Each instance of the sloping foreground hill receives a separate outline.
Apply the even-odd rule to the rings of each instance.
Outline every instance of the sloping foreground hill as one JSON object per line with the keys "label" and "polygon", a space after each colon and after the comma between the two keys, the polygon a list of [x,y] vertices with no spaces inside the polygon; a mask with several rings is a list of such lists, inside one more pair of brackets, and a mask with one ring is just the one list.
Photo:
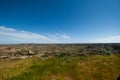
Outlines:
{"label": "sloping foreground hill", "polygon": [[0,61],[0,80],[116,80],[116,79],[120,74],[120,55],[116,54],[117,55],[113,54],[115,55],[104,56],[100,55],[89,56],[75,57],[57,57],[45,59],[36,58],[36,57],[26,59],[22,60],[20,60]]}

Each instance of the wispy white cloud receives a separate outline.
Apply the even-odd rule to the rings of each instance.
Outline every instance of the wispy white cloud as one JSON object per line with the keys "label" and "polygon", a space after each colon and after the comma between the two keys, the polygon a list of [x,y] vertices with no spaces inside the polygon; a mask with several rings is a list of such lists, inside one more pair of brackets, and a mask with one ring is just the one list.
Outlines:
{"label": "wispy white cloud", "polygon": [[21,31],[10,28],[7,28],[2,26],[1,28],[0,26],[0,35],[5,36],[9,36],[18,38],[31,39],[38,39],[47,40],[48,38],[47,37],[40,34],[32,33],[33,32]]}
{"label": "wispy white cloud", "polygon": [[70,36],[66,35],[67,34],[62,34],[56,33],[55,36],[58,37],[65,39],[70,39]]}
{"label": "wispy white cloud", "polygon": [[[23,43],[57,43],[61,40],[59,39],[70,39],[70,36],[69,36],[65,34],[61,34],[57,33],[50,35],[52,34],[46,35],[44,35],[31,32],[20,30],[22,31],[18,30],[15,29],[2,26],[0,26],[0,38],[2,35],[2,39],[4,37],[6,40],[6,36],[8,40],[13,40],[10,42],[14,41],[16,43],[20,42]],[[3,42],[5,41],[0,41]]]}
{"label": "wispy white cloud", "polygon": [[79,42],[81,43],[85,41],[88,43],[120,43],[120,35],[116,36],[105,37],[101,38],[97,38],[90,40],[89,39],[87,40],[81,41],[77,39],[75,40],[68,35],[64,33],[47,34],[43,34],[45,35],[36,33],[20,30],[14,29],[15,28],[10,28],[2,26],[0,26],[0,44],[3,43],[67,43],[71,42],[75,43]]}
{"label": "wispy white cloud", "polygon": [[50,38],[57,39],[71,39],[71,37],[69,35],[65,34],[61,33],[63,34],[57,33],[53,34],[47,34]]}
{"label": "wispy white cloud", "polygon": [[0,26],[0,31],[15,31],[15,29],[11,28],[7,28],[3,26]]}
{"label": "wispy white cloud", "polygon": [[97,38],[93,40],[92,40],[89,42],[96,43],[120,43],[120,36],[118,35],[119,36],[114,36],[102,38]]}

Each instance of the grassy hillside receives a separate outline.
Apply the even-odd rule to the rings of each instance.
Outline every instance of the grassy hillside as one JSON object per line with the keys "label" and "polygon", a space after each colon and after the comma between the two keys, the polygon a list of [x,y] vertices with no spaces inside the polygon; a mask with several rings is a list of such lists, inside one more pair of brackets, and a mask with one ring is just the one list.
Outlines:
{"label": "grassy hillside", "polygon": [[22,60],[8,60],[0,61],[0,80],[116,80],[116,79],[120,74],[120,55],[111,55],[107,56],[97,55],[93,55],[95,56],[91,56],[73,57],[56,57],[47,59],[43,59],[37,58],[35,57]]}

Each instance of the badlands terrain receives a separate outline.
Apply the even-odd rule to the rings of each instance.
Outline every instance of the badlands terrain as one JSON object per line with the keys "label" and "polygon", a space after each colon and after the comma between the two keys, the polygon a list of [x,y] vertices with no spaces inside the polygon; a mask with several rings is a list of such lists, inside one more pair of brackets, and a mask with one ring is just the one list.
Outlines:
{"label": "badlands terrain", "polygon": [[117,79],[120,75],[120,45],[119,43],[116,43],[112,44],[14,44],[4,45],[0,45],[0,80],[117,80]]}

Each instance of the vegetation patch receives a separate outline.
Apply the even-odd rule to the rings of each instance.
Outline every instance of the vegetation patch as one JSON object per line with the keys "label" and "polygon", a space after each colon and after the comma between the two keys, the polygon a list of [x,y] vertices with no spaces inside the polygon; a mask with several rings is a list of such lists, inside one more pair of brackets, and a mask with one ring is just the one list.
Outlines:
{"label": "vegetation patch", "polygon": [[90,56],[72,57],[54,57],[46,59],[42,59],[34,57],[16,61],[12,60],[8,61],[5,62],[5,61],[0,62],[0,80],[116,80],[117,78],[120,74],[120,69],[119,71],[120,63],[119,65],[120,59],[120,55],[118,54],[114,55],[115,54],[111,55],[105,55],[107,56],[99,55]]}

